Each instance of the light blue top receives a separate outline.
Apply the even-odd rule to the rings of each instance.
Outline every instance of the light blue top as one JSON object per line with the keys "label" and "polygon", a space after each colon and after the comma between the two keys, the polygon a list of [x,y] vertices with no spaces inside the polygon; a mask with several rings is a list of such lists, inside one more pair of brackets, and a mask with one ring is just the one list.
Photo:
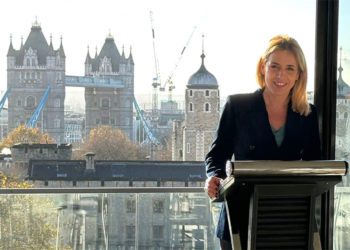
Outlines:
{"label": "light blue top", "polygon": [[279,147],[281,145],[284,138],[285,132],[285,125],[282,126],[282,127],[277,130],[275,130],[275,129],[271,127],[271,129],[276,141],[276,143],[278,146]]}

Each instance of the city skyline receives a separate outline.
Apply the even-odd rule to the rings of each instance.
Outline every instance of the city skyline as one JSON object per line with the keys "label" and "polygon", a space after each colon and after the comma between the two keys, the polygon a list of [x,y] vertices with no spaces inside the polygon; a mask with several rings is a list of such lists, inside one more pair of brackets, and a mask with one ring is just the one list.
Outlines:
{"label": "city skyline", "polygon": [[[218,79],[219,87],[223,97],[234,93],[254,91],[258,87],[255,80],[255,65],[269,38],[277,33],[286,33],[296,38],[304,50],[309,68],[309,90],[313,89],[315,18],[309,13],[315,13],[316,5],[314,1],[284,1],[274,0],[243,2],[239,0],[233,8],[228,0],[221,1],[220,5],[206,1],[172,1],[165,3],[156,0],[144,2],[136,0],[125,2],[102,0],[97,7],[90,1],[80,1],[57,3],[53,12],[51,8],[55,1],[36,0],[29,2],[17,0],[9,3],[1,11],[2,30],[0,71],[0,90],[6,89],[6,57],[11,35],[14,48],[19,49],[22,36],[25,41],[36,18],[41,25],[43,33],[49,43],[51,35],[54,48],[59,47],[61,36],[66,56],[66,75],[83,75],[85,58],[89,47],[90,55],[94,56],[96,48],[99,52],[108,34],[112,35],[120,52],[124,49],[127,57],[131,49],[135,64],[135,95],[145,94],[151,95],[153,79],[155,72],[150,15],[153,11],[153,27],[155,32],[156,52],[159,61],[161,80],[163,84],[175,67],[173,81],[175,86],[174,95],[183,95],[188,79],[199,69],[201,61],[200,56],[204,47],[206,68]],[[348,41],[348,36],[339,38],[339,45],[343,47],[343,77],[346,82],[350,82],[350,73],[348,59],[349,49],[344,41]],[[192,32],[196,28],[191,40],[187,46],[179,63],[178,59]],[[288,10],[289,15],[298,14],[299,19],[285,18],[284,10]],[[282,11],[272,11],[273,14],[265,15],[271,8]],[[15,17],[10,11],[11,7],[17,9]],[[80,92],[76,89],[70,89],[69,93]],[[165,99],[168,93],[163,93]]]}

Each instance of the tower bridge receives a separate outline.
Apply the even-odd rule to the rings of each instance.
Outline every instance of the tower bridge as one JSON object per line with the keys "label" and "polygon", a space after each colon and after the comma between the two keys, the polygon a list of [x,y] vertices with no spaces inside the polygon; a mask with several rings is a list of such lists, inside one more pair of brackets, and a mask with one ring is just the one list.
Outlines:
{"label": "tower bridge", "polygon": [[64,105],[66,93],[66,87],[83,87],[85,92],[85,132],[88,133],[92,129],[100,125],[106,125],[123,130],[130,139],[134,140],[134,111],[133,107],[135,102],[134,93],[134,64],[131,49],[129,55],[125,56],[124,48],[120,54],[111,34],[107,36],[100,52],[96,53],[94,57],[90,56],[89,49],[85,60],[85,76],[76,76],[66,75],[66,59],[62,39],[58,48],[54,49],[51,36],[48,43],[42,32],[40,24],[35,21],[27,38],[21,45],[19,49],[15,49],[10,38],[10,44],[7,55],[7,90],[11,89],[11,94],[7,94],[3,99],[8,99],[8,127],[9,131],[23,124],[39,127],[43,132],[48,133],[59,143],[65,142]]}

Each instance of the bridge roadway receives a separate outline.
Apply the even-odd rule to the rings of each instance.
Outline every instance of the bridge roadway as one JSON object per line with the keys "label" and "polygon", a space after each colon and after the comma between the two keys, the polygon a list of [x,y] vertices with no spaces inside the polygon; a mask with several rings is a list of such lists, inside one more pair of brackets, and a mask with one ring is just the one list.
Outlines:
{"label": "bridge roadway", "polygon": [[65,84],[66,86],[77,87],[91,87],[112,88],[125,88],[125,86],[120,79],[116,79],[100,77],[92,76],[72,76],[66,75],[65,78]]}

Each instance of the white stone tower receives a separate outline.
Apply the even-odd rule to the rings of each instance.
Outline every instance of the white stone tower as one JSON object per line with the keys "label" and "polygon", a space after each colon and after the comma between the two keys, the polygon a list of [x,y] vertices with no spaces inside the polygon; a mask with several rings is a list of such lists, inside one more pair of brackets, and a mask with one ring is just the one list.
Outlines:
{"label": "white stone tower", "polygon": [[205,56],[203,51],[201,56],[202,62],[199,70],[190,77],[185,94],[185,119],[183,123],[177,122],[173,122],[173,139],[172,156],[173,160],[194,161],[203,161],[205,156],[208,151],[214,137],[219,120],[220,112],[220,103],[218,83],[214,75],[207,70],[204,64],[204,60]]}

